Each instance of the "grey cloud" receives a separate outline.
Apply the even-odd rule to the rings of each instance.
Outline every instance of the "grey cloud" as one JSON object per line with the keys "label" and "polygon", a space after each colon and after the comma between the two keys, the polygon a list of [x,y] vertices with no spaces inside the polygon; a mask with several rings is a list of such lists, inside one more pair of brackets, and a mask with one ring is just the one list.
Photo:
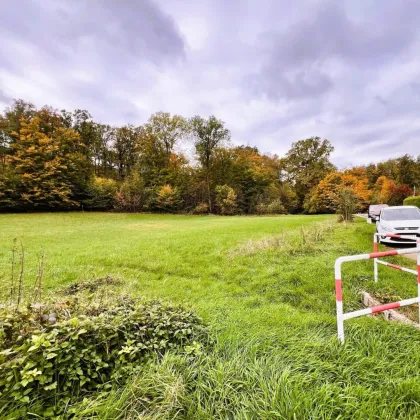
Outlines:
{"label": "grey cloud", "polygon": [[[9,2],[0,2],[0,13],[2,20],[0,35],[5,40],[0,47],[0,69],[29,81],[38,74],[44,74],[43,86],[49,93],[48,97],[63,97],[63,102],[49,103],[55,107],[87,108],[101,118],[120,113],[132,120],[140,120],[143,116],[130,99],[120,98],[125,94],[146,89],[155,81],[157,71],[170,67],[186,57],[184,42],[173,19],[155,3],[149,0],[136,1],[132,0],[119,1],[115,0],[88,1],[80,0],[67,1],[63,0],[20,0],[17,7]],[[46,99],[27,97],[38,105],[44,104]]]}
{"label": "grey cloud", "polygon": [[313,97],[317,97],[325,93],[333,87],[333,83],[330,77],[316,69],[301,70],[294,72],[290,75],[282,73],[281,69],[272,65],[264,67],[260,74],[254,74],[249,76],[246,83],[255,93],[263,95],[271,99],[275,100],[281,97],[285,97],[292,100]]}
{"label": "grey cloud", "polygon": [[344,4],[331,1],[317,2],[317,8],[310,11],[310,17],[305,17],[281,31],[274,30],[266,31],[260,38],[263,66],[247,78],[246,83],[252,80],[252,85],[256,94],[264,94],[273,99],[283,98],[294,99],[320,96],[331,90],[335,84],[340,82],[336,74],[337,65],[357,67],[357,71],[369,70],[389,60],[394,60],[410,47],[418,38],[417,24],[420,10],[420,4],[413,2],[399,3],[395,7],[389,2],[384,2],[384,8],[376,10],[376,18],[373,23],[369,15],[362,20],[353,19],[346,11]]}
{"label": "grey cloud", "polygon": [[405,153],[420,153],[418,110],[420,106],[420,64],[417,53],[420,43],[420,2],[413,0],[398,2],[391,0],[310,0],[291,2],[284,0],[261,0],[257,2],[214,0],[30,0],[0,1],[0,35],[4,41],[0,45],[0,101],[10,103],[10,97],[21,97],[41,106],[45,104],[70,110],[76,108],[88,109],[98,121],[111,124],[142,123],[154,112],[162,110],[189,116],[214,114],[223,119],[232,131],[233,141],[256,145],[262,151],[284,154],[293,141],[315,135],[329,139],[337,147],[332,159],[339,165],[368,162]]}
{"label": "grey cloud", "polygon": [[151,61],[158,64],[167,58],[173,59],[184,56],[184,43],[172,19],[167,15],[154,3],[148,0],[137,1],[133,0],[121,1],[112,0],[92,1],[74,0],[70,2],[60,1],[47,1],[21,0],[18,7],[11,7],[9,2],[1,2],[0,11],[3,23],[1,31],[6,36],[13,36],[34,46],[41,51],[47,52],[53,57],[62,59],[67,48],[78,51],[77,47],[83,46],[83,41],[90,38],[102,52],[111,54],[102,58],[118,61],[120,58],[128,55],[146,61]]}

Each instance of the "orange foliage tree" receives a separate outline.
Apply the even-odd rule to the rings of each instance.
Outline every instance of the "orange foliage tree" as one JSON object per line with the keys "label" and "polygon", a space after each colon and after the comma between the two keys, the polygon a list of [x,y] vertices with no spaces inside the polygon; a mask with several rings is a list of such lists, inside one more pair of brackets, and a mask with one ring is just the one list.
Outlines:
{"label": "orange foliage tree", "polygon": [[[89,161],[82,152],[83,146],[78,135],[74,130],[64,127],[56,113],[48,108],[42,108],[30,122],[22,122],[20,132],[16,134],[16,140],[12,146],[13,153],[7,158],[14,170],[16,181],[13,187],[13,192],[17,208],[52,208],[63,209],[77,207],[81,192],[85,189],[90,176]],[[8,198],[3,196],[0,199]]]}
{"label": "orange foliage tree", "polygon": [[356,210],[361,211],[368,205],[371,193],[367,186],[368,184],[368,178],[343,172],[331,172],[318,184],[310,198],[305,204],[305,210],[311,213],[330,213],[338,211],[340,197],[340,193],[343,189],[350,190],[354,195],[356,202]]}
{"label": "orange foliage tree", "polygon": [[385,176],[380,176],[377,180],[373,189],[373,194],[372,198],[373,202],[378,203],[384,203],[390,205],[402,205],[404,199],[409,196],[413,194],[413,193],[409,186],[405,184],[396,184],[393,180],[388,178]]}

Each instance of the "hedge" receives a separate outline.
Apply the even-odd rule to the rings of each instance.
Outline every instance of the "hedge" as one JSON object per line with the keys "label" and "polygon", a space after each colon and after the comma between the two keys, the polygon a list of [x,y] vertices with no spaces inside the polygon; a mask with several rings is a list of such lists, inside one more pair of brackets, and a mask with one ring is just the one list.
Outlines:
{"label": "hedge", "polygon": [[408,205],[412,206],[416,206],[420,208],[420,196],[413,196],[411,197],[406,197],[408,198],[404,199],[403,204],[408,206]]}

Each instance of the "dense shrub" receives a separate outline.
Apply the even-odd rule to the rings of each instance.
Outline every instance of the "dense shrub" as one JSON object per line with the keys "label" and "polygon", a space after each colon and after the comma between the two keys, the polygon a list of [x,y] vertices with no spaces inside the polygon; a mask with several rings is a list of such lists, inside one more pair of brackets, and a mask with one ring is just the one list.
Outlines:
{"label": "dense shrub", "polygon": [[89,186],[87,190],[88,198],[83,201],[83,204],[86,209],[97,210],[108,210],[112,208],[115,195],[117,191],[117,182],[112,179],[96,177]]}
{"label": "dense shrub", "polygon": [[231,215],[237,213],[237,196],[233,188],[227,185],[220,185],[216,187],[216,203],[219,209],[221,214],[226,215]]}
{"label": "dense shrub", "polygon": [[133,172],[122,184],[120,188],[117,192],[115,198],[115,208],[117,211],[132,212],[138,212],[142,211],[146,200],[145,195],[145,189],[143,180],[137,172]]}
{"label": "dense shrub", "polygon": [[177,210],[182,206],[182,202],[179,189],[168,184],[161,186],[157,191],[154,200],[154,206],[157,210],[165,212],[173,212]]}
{"label": "dense shrub", "polygon": [[208,214],[209,212],[209,207],[207,203],[200,203],[194,208],[193,213],[198,215],[201,214]]}
{"label": "dense shrub", "polygon": [[280,199],[273,200],[273,201],[267,205],[267,212],[270,214],[283,214],[287,213],[287,212]]}
{"label": "dense shrub", "polygon": [[288,212],[287,211],[282,203],[280,199],[276,199],[268,203],[261,203],[257,204],[256,209],[257,214],[263,215],[266,214],[285,214]]}
{"label": "dense shrub", "polygon": [[30,411],[43,415],[59,414],[69,401],[92,391],[105,390],[123,382],[145,362],[172,349],[181,349],[197,340],[203,339],[206,331],[200,319],[193,314],[179,307],[170,306],[155,301],[142,303],[129,299],[120,299],[111,306],[105,304],[68,307],[69,303],[48,307],[36,305],[20,312],[4,309],[0,314],[1,329],[0,376],[0,390],[2,403],[16,404],[37,401]]}
{"label": "dense shrub", "polygon": [[408,205],[412,206],[416,206],[420,208],[420,196],[412,196],[404,199],[403,204],[408,206]]}

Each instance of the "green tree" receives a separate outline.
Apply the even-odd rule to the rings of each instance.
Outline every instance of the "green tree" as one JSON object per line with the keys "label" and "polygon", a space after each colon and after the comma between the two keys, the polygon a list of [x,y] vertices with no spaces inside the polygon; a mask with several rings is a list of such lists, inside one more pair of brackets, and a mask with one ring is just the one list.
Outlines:
{"label": "green tree", "polygon": [[36,111],[36,107],[31,103],[25,101],[21,99],[14,99],[11,107],[7,107],[4,112],[4,116],[2,119],[2,123],[0,129],[4,134],[10,137],[12,141],[19,138],[21,128],[23,122],[27,122],[35,116]]}
{"label": "green tree", "polygon": [[161,143],[161,147],[164,151],[166,156],[166,165],[169,166],[171,154],[172,154],[177,143],[185,136],[188,131],[188,123],[186,119],[178,115],[171,116],[171,113],[159,112],[151,116],[147,124],[147,128],[152,135]]}
{"label": "green tree", "polygon": [[195,141],[195,148],[198,159],[203,168],[205,176],[207,191],[207,197],[210,213],[213,210],[211,188],[211,166],[214,154],[216,149],[221,146],[230,139],[230,131],[224,127],[224,122],[218,119],[214,116],[210,116],[207,120],[199,116],[195,116],[190,121],[192,133],[193,133]]}
{"label": "green tree", "polygon": [[94,210],[108,210],[112,209],[115,196],[117,192],[118,188],[117,182],[113,179],[95,177],[90,184],[87,189],[87,197],[82,203],[85,209]]}
{"label": "green tree", "polygon": [[116,165],[117,165],[119,178],[123,179],[128,176],[136,163],[136,151],[138,140],[138,129],[131,125],[127,125],[116,129],[115,130],[115,141],[114,145]]}
{"label": "green tree", "polygon": [[337,213],[341,216],[342,221],[347,222],[353,222],[353,215],[356,211],[358,207],[358,200],[352,188],[346,187],[339,190],[337,197]]}
{"label": "green tree", "polygon": [[310,193],[327,174],[335,169],[334,165],[329,160],[331,154],[334,149],[330,142],[326,139],[322,140],[318,137],[312,137],[305,140],[301,140],[294,143],[284,159],[282,161],[283,168],[286,173],[286,179],[291,182],[295,190],[297,196],[299,209],[303,209],[305,198],[309,197]]}
{"label": "green tree", "polygon": [[124,181],[120,187],[115,197],[115,206],[116,210],[123,211],[134,212],[138,212],[142,211],[145,205],[146,201],[146,194],[144,182],[140,175],[139,175],[138,171],[133,171]]}
{"label": "green tree", "polygon": [[160,211],[169,212],[173,212],[177,210],[181,207],[182,203],[181,196],[180,198],[180,193],[177,187],[173,187],[168,184],[163,186],[162,186],[157,190],[156,195],[154,201],[154,207]]}

